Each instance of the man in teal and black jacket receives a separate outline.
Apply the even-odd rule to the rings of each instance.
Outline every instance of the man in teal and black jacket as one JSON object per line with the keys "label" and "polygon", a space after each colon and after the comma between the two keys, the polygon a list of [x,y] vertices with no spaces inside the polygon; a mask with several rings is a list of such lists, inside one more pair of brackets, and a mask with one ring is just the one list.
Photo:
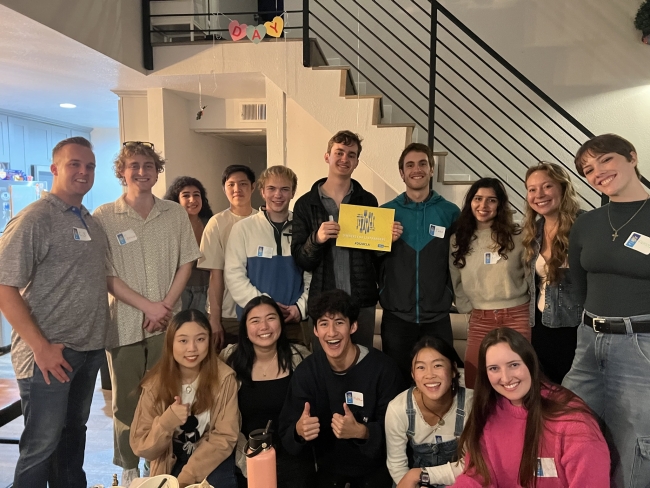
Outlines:
{"label": "man in teal and black jacket", "polygon": [[381,326],[382,350],[396,361],[407,381],[411,380],[410,352],[417,340],[424,335],[433,335],[441,338],[454,345],[449,312],[453,299],[448,263],[449,244],[452,225],[459,215],[460,209],[428,187],[433,174],[433,153],[425,144],[411,143],[402,153],[399,160],[399,170],[407,190],[381,207],[395,209],[395,220],[403,225],[403,232],[400,239],[393,243],[391,252],[384,255],[380,263],[379,300],[384,311]]}

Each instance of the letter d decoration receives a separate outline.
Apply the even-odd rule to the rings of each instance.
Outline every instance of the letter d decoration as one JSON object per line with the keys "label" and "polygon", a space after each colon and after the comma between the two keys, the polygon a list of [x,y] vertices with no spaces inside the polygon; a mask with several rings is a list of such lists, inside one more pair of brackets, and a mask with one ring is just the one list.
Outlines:
{"label": "letter d decoration", "polygon": [[229,25],[229,32],[233,41],[237,41],[247,36],[247,28],[248,28],[247,24],[241,24],[236,20],[232,20]]}

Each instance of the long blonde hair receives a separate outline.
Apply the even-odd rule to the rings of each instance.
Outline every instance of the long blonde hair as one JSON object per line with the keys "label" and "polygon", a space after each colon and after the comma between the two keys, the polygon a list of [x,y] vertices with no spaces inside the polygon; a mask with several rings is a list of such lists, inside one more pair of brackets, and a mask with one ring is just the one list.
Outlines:
{"label": "long blonde hair", "polygon": [[[557,233],[550,244],[551,248],[551,257],[547,264],[548,271],[546,279],[548,283],[558,283],[561,274],[560,269],[567,260],[569,243],[569,233],[580,209],[576,191],[566,170],[557,164],[543,161],[529,168],[526,173],[525,182],[527,182],[530,176],[537,171],[545,171],[550,178],[562,187],[562,196],[559,208],[558,225]],[[533,243],[536,238],[538,213],[530,207],[526,198],[525,205],[525,214],[523,222],[523,243],[526,249],[526,261],[530,264],[535,253]]]}

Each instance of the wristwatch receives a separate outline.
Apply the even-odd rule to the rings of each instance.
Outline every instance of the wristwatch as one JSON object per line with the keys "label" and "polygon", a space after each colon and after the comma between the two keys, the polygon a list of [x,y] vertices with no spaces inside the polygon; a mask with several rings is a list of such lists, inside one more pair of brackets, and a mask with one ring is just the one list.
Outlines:
{"label": "wristwatch", "polygon": [[430,478],[426,470],[422,469],[420,476],[419,487],[429,487]]}

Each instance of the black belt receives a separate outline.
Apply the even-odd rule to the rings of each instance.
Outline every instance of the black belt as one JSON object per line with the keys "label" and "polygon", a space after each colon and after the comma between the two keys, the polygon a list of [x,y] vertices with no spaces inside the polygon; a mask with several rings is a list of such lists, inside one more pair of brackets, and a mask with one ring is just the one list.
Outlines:
{"label": "black belt", "polygon": [[[596,317],[591,317],[585,314],[584,317],[584,321],[585,325],[592,327],[594,331],[598,333],[619,334],[626,334],[627,332],[625,322],[621,319],[608,319]],[[650,321],[646,320],[641,321],[633,321],[631,325],[633,333],[650,333]]]}

